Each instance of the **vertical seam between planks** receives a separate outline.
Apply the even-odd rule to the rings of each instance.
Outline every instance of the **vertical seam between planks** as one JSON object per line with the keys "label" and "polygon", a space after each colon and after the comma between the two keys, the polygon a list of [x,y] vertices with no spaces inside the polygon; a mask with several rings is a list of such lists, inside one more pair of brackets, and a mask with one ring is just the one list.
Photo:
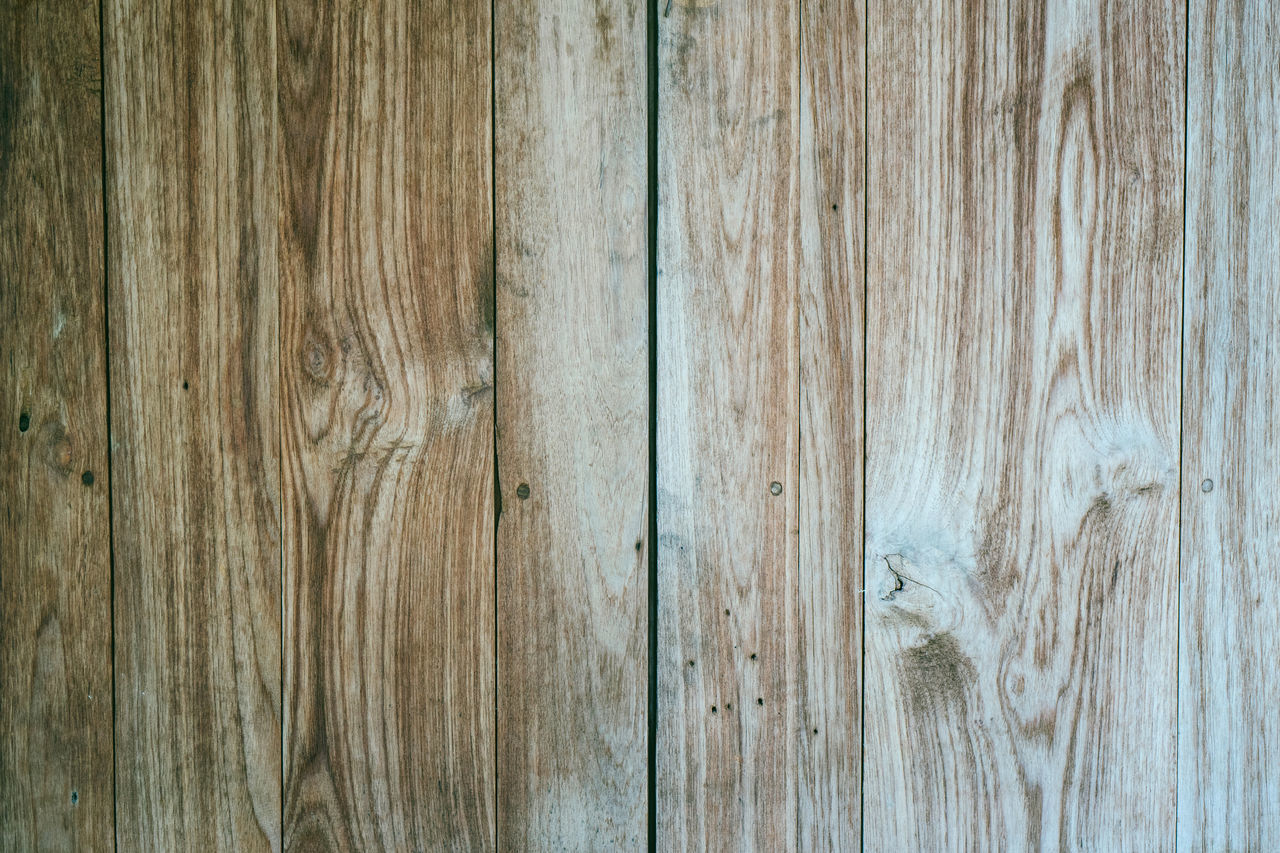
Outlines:
{"label": "vertical seam between planks", "polygon": [[277,379],[278,411],[282,416],[277,418],[277,484],[280,491],[276,496],[278,509],[279,578],[280,682],[280,746],[279,751],[280,771],[279,779],[280,851],[286,850],[285,834],[287,822],[285,815],[286,764],[287,744],[285,738],[285,726],[288,698],[285,691],[286,654],[285,637],[285,584],[284,493],[287,461],[284,452],[287,415],[282,327],[282,292],[280,270],[280,222],[281,170],[278,154],[279,150],[280,102],[278,60],[278,6],[271,3],[271,48],[273,97],[272,101],[273,117],[271,129],[272,137],[270,155],[275,163],[275,197],[277,229],[274,262],[276,270],[276,317]]}
{"label": "vertical seam between planks", "polygon": [[868,326],[869,304],[868,298],[869,260],[869,200],[871,188],[869,166],[869,0],[863,0],[863,82],[864,88],[862,142],[863,239],[862,366],[862,439],[860,467],[861,480],[861,556],[859,592],[860,616],[860,654],[859,681],[860,703],[859,723],[860,729],[859,781],[859,850],[865,850],[866,673],[866,535],[868,511],[866,497],[867,465],[869,442],[867,430],[868,366]]}
{"label": "vertical seam between planks", "polygon": [[498,419],[497,415],[499,390],[498,355],[498,300],[496,175],[496,28],[496,0],[490,0],[490,157],[491,293],[492,329],[491,371],[493,387],[493,406],[491,414],[493,469],[493,528],[492,537],[493,625],[493,682],[494,694],[492,748],[493,778],[493,842],[495,851],[500,849],[499,750],[499,588],[498,565],[498,529],[502,509],[499,470]]}
{"label": "vertical seam between planks", "polygon": [[1175,648],[1175,749],[1174,776],[1174,851],[1178,850],[1178,830],[1181,819],[1179,802],[1181,785],[1180,767],[1181,705],[1181,644],[1182,634],[1181,605],[1182,577],[1183,477],[1185,461],[1184,437],[1186,294],[1187,242],[1187,192],[1189,149],[1189,105],[1190,39],[1191,15],[1190,0],[1184,0],[1184,81],[1183,102],[1184,112],[1182,210],[1182,240],[1179,308],[1179,430],[1178,441],[1179,451],[1178,482],[1176,580],[1176,614],[1177,624]]}
{"label": "vertical seam between planks", "polygon": [[110,641],[112,779],[112,836],[113,850],[118,850],[118,815],[116,749],[116,663],[115,575],[114,522],[112,459],[114,450],[112,445],[110,319],[109,239],[107,115],[105,94],[107,77],[105,59],[105,0],[98,1],[100,87],[99,92],[100,124],[100,157],[102,228],[102,272],[106,439],[106,477],[108,516],[108,550]]}
{"label": "vertical seam between planks", "polygon": [[646,96],[647,239],[648,367],[648,464],[647,509],[649,546],[647,553],[648,596],[647,609],[648,636],[647,697],[647,850],[651,853],[657,851],[657,798],[658,660],[658,600],[657,393],[657,235],[658,213],[658,23],[657,0],[646,0]]}
{"label": "vertical seam between planks", "polygon": [[[803,157],[803,130],[806,108],[803,60],[805,41],[804,12],[804,0],[796,0],[796,87],[794,100],[799,107],[794,125],[796,129],[795,139],[796,169],[793,196],[795,200],[793,229],[797,276],[792,280],[792,315],[793,353],[797,379],[796,390],[795,454],[792,460],[796,494],[795,541],[795,561],[794,565],[798,608],[803,607],[799,598],[801,578],[803,574],[802,546],[803,490],[803,370],[800,314],[805,285],[804,248],[802,227],[804,170]],[[795,839],[799,841],[803,828],[799,790],[799,779],[797,770],[796,787]],[[804,649],[803,619],[797,614],[798,633],[801,641],[800,648]],[[803,712],[808,717],[809,707],[807,686]],[[789,519],[785,529],[789,539],[793,528]],[[811,758],[815,745],[810,741],[807,752]],[[797,742],[797,753],[803,741]],[[799,767],[799,755],[795,765]],[[798,729],[803,733],[807,727]]]}

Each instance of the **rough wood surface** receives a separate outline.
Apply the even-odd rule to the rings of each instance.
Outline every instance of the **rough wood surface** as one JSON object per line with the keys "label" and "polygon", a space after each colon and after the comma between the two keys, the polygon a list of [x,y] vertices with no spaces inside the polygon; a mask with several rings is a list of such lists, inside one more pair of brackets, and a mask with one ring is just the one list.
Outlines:
{"label": "rough wood surface", "polygon": [[3,4],[0,15],[0,397],[0,849],[109,849],[112,843],[112,761],[110,575],[104,315],[99,36],[96,3]]}
{"label": "rough wood surface", "polygon": [[902,4],[877,0],[870,6],[867,435],[865,842],[867,849],[1169,849],[1174,825],[1176,693],[1180,275],[1183,165],[1184,8],[1171,2],[969,4],[947,0]]}
{"label": "rough wood surface", "polygon": [[1280,395],[1280,208],[1280,10],[1273,3],[1199,0],[1190,4],[1184,373],[1178,848],[1196,851],[1280,849],[1280,668],[1280,491],[1280,424],[1276,408]]}
{"label": "rough wood surface", "polygon": [[798,435],[799,27],[797,3],[729,1],[712,5],[697,1],[670,4],[659,19],[659,215],[657,257],[658,367],[657,407],[659,547],[657,849],[798,849],[799,762],[815,742],[800,670],[805,647],[797,563],[799,454]]}
{"label": "rough wood surface", "polygon": [[165,8],[141,0],[107,0],[104,10],[115,596],[117,836],[121,849],[280,849],[280,671],[276,215],[271,7],[249,2],[189,2]]}
{"label": "rough wood surface", "polygon": [[493,338],[489,3],[395,0],[340,8],[285,0],[278,23],[282,419],[284,460],[285,846],[290,849],[491,849],[494,843]]}
{"label": "rough wood surface", "polygon": [[497,441],[501,515],[498,524],[498,838],[503,850],[643,850],[647,835],[647,556],[648,402],[645,4],[631,0],[613,5],[573,1],[559,4],[501,3],[496,6],[497,414]]}
{"label": "rough wood surface", "polygon": [[865,4],[852,0],[810,0],[801,4],[802,19],[800,153],[800,346],[799,629],[801,646],[797,679],[808,737],[800,754],[798,850],[860,850],[861,814],[861,709],[863,481],[864,231]]}

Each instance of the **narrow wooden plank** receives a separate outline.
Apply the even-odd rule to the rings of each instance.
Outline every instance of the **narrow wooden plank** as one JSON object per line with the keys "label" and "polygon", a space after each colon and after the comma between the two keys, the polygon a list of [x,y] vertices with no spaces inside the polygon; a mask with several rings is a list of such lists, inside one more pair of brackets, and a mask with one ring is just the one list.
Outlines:
{"label": "narrow wooden plank", "polygon": [[647,609],[648,349],[646,93],[646,5],[639,0],[610,4],[574,0],[552,5],[518,1],[496,5],[496,123],[498,467],[501,496],[498,530],[499,846],[505,850],[643,850],[647,836]]}
{"label": "narrow wooden plank", "polygon": [[0,349],[4,363],[0,394],[0,722],[0,849],[108,849],[113,842],[112,787],[110,572],[104,307],[99,34],[96,3],[5,4],[0,13]]}
{"label": "narrow wooden plank", "polygon": [[800,154],[800,378],[799,597],[801,656],[796,680],[810,735],[800,753],[798,849],[805,850],[855,851],[861,848],[861,728],[864,338],[865,3],[860,0],[809,0],[800,4],[802,19]]}
{"label": "narrow wooden plank", "polygon": [[490,4],[399,0],[339,7],[281,0],[279,10],[281,224],[281,370],[284,397],[285,681],[285,846],[290,849],[480,850],[494,847],[493,327],[490,156]]}
{"label": "narrow wooden plank", "polygon": [[1280,393],[1280,201],[1276,188],[1280,181],[1280,7],[1258,0],[1234,3],[1198,0],[1190,5],[1184,375],[1178,848],[1199,851],[1280,849],[1280,674],[1276,663],[1280,656],[1280,493],[1280,425],[1275,412]]}
{"label": "narrow wooden plank", "polygon": [[140,0],[108,0],[104,5],[114,539],[115,549],[117,808],[120,849],[280,849],[280,588],[277,337],[274,22],[271,7],[245,0],[161,4]]}
{"label": "narrow wooden plank", "polygon": [[658,389],[657,398],[659,568],[657,818],[657,849],[798,849],[799,761],[816,742],[801,669],[806,648],[797,561],[799,382],[797,287],[799,259],[799,24],[797,3],[693,0],[665,7],[659,23]]}
{"label": "narrow wooden plank", "polygon": [[870,7],[869,79],[865,835],[867,849],[1170,849],[1174,820],[1180,285],[1183,159],[1184,8],[1172,2],[970,3],[942,0],[909,5],[877,0]]}

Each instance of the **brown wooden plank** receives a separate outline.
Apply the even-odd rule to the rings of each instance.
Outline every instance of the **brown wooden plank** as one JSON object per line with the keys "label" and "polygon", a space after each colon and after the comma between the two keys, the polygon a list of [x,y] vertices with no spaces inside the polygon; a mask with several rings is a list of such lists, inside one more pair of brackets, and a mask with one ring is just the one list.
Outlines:
{"label": "brown wooden plank", "polygon": [[868,849],[1167,849],[1173,845],[1174,794],[1180,286],[1183,164],[1184,8],[1173,2],[971,4],[948,0],[909,4],[875,1],[870,6],[868,228],[865,844]]}
{"label": "brown wooden plank", "polygon": [[0,395],[0,732],[0,849],[106,849],[112,845],[112,768],[110,575],[104,310],[99,33],[96,2],[7,3],[0,11],[0,354],[4,361]]}
{"label": "brown wooden plank", "polygon": [[285,846],[290,849],[491,849],[494,843],[493,334],[489,4],[402,0],[338,7],[286,1],[279,4],[281,223],[281,372],[284,392],[285,690]]}
{"label": "brown wooden plank", "polygon": [[1258,0],[1236,3],[1200,0],[1190,4],[1184,373],[1178,848],[1199,851],[1280,849],[1280,669],[1280,521],[1280,435],[1275,405],[1280,396],[1280,200],[1276,190],[1280,180],[1280,7]]}
{"label": "brown wooden plank", "polygon": [[806,645],[797,567],[799,451],[797,304],[800,110],[798,4],[731,0],[714,5],[695,0],[666,6],[659,22],[658,388],[657,401],[659,568],[657,818],[657,849],[797,849],[800,763],[815,741],[800,670]]}
{"label": "brown wooden plank", "polygon": [[241,0],[160,4],[138,0],[108,0],[104,5],[115,570],[118,845],[123,849],[280,849],[280,593],[275,134],[272,7]]}
{"label": "brown wooden plank", "polygon": [[799,630],[801,647],[796,676],[810,738],[803,741],[800,756],[798,840],[800,850],[854,851],[861,848],[861,723],[864,341],[864,232],[865,4],[856,0],[811,0],[800,4],[802,20],[800,151],[800,275],[799,284],[800,344]]}
{"label": "brown wooden plank", "polygon": [[573,1],[559,4],[499,3],[496,7],[496,138],[498,427],[497,438],[501,514],[498,527],[499,844],[503,850],[643,850],[647,835],[647,598],[648,360],[646,90],[646,5],[635,0],[613,5]]}

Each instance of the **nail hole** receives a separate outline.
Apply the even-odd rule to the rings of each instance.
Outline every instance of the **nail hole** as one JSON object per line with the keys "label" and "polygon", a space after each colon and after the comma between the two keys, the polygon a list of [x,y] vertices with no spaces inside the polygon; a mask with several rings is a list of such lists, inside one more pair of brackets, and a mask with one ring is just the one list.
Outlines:
{"label": "nail hole", "polygon": [[726,709],[731,711],[733,707],[731,703],[727,703],[726,705]]}
{"label": "nail hole", "polygon": [[718,712],[717,706],[713,705],[712,707],[711,705],[711,712],[714,714]]}
{"label": "nail hole", "polygon": [[757,700],[757,704],[762,706],[763,705],[763,701],[762,697],[758,697]]}
{"label": "nail hole", "polygon": [[1213,479],[1206,479],[1202,481],[1201,488],[1202,492],[1207,493],[1212,491],[1214,487]]}
{"label": "nail hole", "polygon": [[816,729],[813,729],[813,734],[816,735],[818,734],[818,729],[814,728]]}
{"label": "nail hole", "polygon": [[18,425],[20,432],[26,432],[30,426],[30,417],[28,413],[24,412],[20,414]]}
{"label": "nail hole", "polygon": [[72,805],[77,805],[79,797],[77,791],[73,790],[71,793],[71,801]]}
{"label": "nail hole", "polygon": [[182,384],[182,388],[185,390],[189,389],[189,383],[185,380]]}
{"label": "nail hole", "polygon": [[782,490],[782,486],[780,482],[775,481],[771,483],[770,488],[770,492],[775,496],[781,495]]}
{"label": "nail hole", "polygon": [[724,613],[726,616],[730,615],[730,610],[725,608]]}
{"label": "nail hole", "polygon": [[526,483],[521,483],[517,488],[516,493],[518,498],[522,500],[527,499],[530,494],[530,486]]}
{"label": "nail hole", "polygon": [[757,660],[757,656],[758,657],[756,653],[752,653],[749,658],[754,661],[755,660]]}
{"label": "nail hole", "polygon": [[635,544],[635,551],[639,552],[640,551],[642,550],[642,541],[638,540]]}
{"label": "nail hole", "polygon": [[94,482],[94,476],[91,471],[85,470],[82,475],[82,483],[86,486],[91,486]]}
{"label": "nail hole", "polygon": [[838,204],[832,204],[832,209],[833,211],[837,211],[838,209]]}
{"label": "nail hole", "polygon": [[691,668],[695,666],[695,662],[694,660],[690,660],[689,659],[688,664]]}

